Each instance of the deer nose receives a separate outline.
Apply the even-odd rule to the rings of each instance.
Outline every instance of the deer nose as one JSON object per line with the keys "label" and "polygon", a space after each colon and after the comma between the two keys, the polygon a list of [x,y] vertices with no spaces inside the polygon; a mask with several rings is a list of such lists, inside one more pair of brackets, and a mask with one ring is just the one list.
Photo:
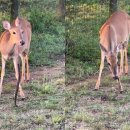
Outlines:
{"label": "deer nose", "polygon": [[21,46],[22,46],[26,43],[23,41],[24,40],[20,41]]}
{"label": "deer nose", "polygon": [[118,80],[120,78],[118,76],[114,76],[113,78],[114,80]]}

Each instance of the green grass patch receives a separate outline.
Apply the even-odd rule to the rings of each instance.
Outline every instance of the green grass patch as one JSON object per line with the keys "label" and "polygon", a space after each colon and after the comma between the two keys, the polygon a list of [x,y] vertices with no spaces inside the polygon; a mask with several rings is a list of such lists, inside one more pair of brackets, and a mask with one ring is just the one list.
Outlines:
{"label": "green grass patch", "polygon": [[65,117],[64,115],[60,115],[56,114],[58,115],[54,115],[53,114],[52,119],[53,124],[56,124],[61,122],[64,121]]}
{"label": "green grass patch", "polygon": [[92,116],[90,114],[83,112],[78,112],[74,114],[73,119],[76,121],[83,122],[90,123],[94,120]]}

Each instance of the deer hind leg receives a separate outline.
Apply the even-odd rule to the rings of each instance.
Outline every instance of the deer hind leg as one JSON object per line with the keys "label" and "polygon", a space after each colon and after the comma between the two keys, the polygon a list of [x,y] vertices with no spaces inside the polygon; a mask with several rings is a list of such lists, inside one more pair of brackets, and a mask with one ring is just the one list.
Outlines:
{"label": "deer hind leg", "polygon": [[98,79],[96,83],[95,90],[98,90],[99,89],[101,77],[102,71],[104,67],[104,62],[105,56],[101,51],[101,60],[99,74]]}
{"label": "deer hind leg", "polygon": [[123,72],[124,67],[123,69],[124,65],[124,49],[121,49],[120,54],[120,77],[122,75],[124,71]]}
{"label": "deer hind leg", "polygon": [[5,67],[6,61],[2,56],[2,67],[1,74],[1,78],[0,91],[0,96],[1,96],[3,85],[3,80],[5,73]]}
{"label": "deer hind leg", "polygon": [[[15,71],[15,75],[17,80],[18,80],[18,64],[17,66],[18,62],[18,57],[13,59]],[[20,95],[24,100],[25,96],[25,95],[22,88],[21,83],[19,85],[19,91]]]}
{"label": "deer hind leg", "polygon": [[27,54],[25,58],[26,66],[26,70],[27,68],[26,72],[26,76],[28,82],[30,80],[30,78],[29,65],[28,59],[28,55]]}
{"label": "deer hind leg", "polygon": [[128,74],[128,61],[127,50],[128,52],[127,48],[127,46],[124,51],[125,55],[125,74]]}

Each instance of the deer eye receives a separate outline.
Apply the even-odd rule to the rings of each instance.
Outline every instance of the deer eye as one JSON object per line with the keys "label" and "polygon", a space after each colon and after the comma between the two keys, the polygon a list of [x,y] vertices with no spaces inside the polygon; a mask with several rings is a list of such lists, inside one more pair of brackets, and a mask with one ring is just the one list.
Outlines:
{"label": "deer eye", "polygon": [[13,32],[13,34],[16,34],[16,32]]}

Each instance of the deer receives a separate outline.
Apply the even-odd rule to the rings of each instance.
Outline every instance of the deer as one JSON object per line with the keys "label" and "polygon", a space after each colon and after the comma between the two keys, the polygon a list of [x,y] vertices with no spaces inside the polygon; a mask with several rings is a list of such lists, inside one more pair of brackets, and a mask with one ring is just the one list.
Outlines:
{"label": "deer", "polygon": [[[106,59],[113,77],[116,80],[118,80],[119,88],[119,92],[121,93],[123,92],[123,88],[122,84],[120,80],[120,76],[123,74],[124,70],[125,69],[125,73],[128,74],[128,58],[127,54],[128,48],[128,44],[130,32],[130,17],[126,12],[122,11],[115,11],[102,26],[100,29],[99,33],[100,37],[100,43],[101,57],[101,61],[100,66],[98,79],[95,86],[95,90],[98,90],[100,85],[102,71],[104,67],[104,63],[105,59]],[[118,67],[118,55],[120,52],[120,72],[119,74]],[[124,66],[124,57],[125,59],[125,67]]]}
{"label": "deer", "polygon": [[19,49],[20,57],[22,61],[22,71],[21,82],[22,84],[25,79],[27,82],[30,80],[29,63],[28,59],[29,61],[29,55],[28,57],[29,53],[30,45],[32,32],[31,27],[31,26],[30,22],[25,19],[18,17],[16,19],[13,23],[13,24],[11,25],[16,26],[15,24],[16,23],[14,22],[18,20],[19,21],[19,25],[22,30],[24,31],[23,36],[24,42],[25,40],[25,45],[20,47]]}
{"label": "deer", "polygon": [[[25,61],[27,65],[27,78],[29,78],[29,72],[28,57],[28,53],[30,45],[31,37],[31,27],[30,23],[26,20],[17,17],[12,24],[12,25],[7,21],[3,21],[3,28],[6,30],[1,34],[0,39],[0,48],[2,64],[1,76],[0,89],[0,97],[2,92],[3,86],[3,80],[5,73],[5,68],[6,62],[7,60],[12,58],[13,60],[15,72],[15,76],[18,82],[17,81],[17,86],[15,96],[15,104],[17,107],[16,102],[16,101],[18,90],[19,92],[19,93],[23,100],[25,98],[25,94],[24,93],[21,85],[22,81],[21,79],[24,78],[25,74]],[[19,57],[21,57],[22,63],[22,77],[20,74]]]}

